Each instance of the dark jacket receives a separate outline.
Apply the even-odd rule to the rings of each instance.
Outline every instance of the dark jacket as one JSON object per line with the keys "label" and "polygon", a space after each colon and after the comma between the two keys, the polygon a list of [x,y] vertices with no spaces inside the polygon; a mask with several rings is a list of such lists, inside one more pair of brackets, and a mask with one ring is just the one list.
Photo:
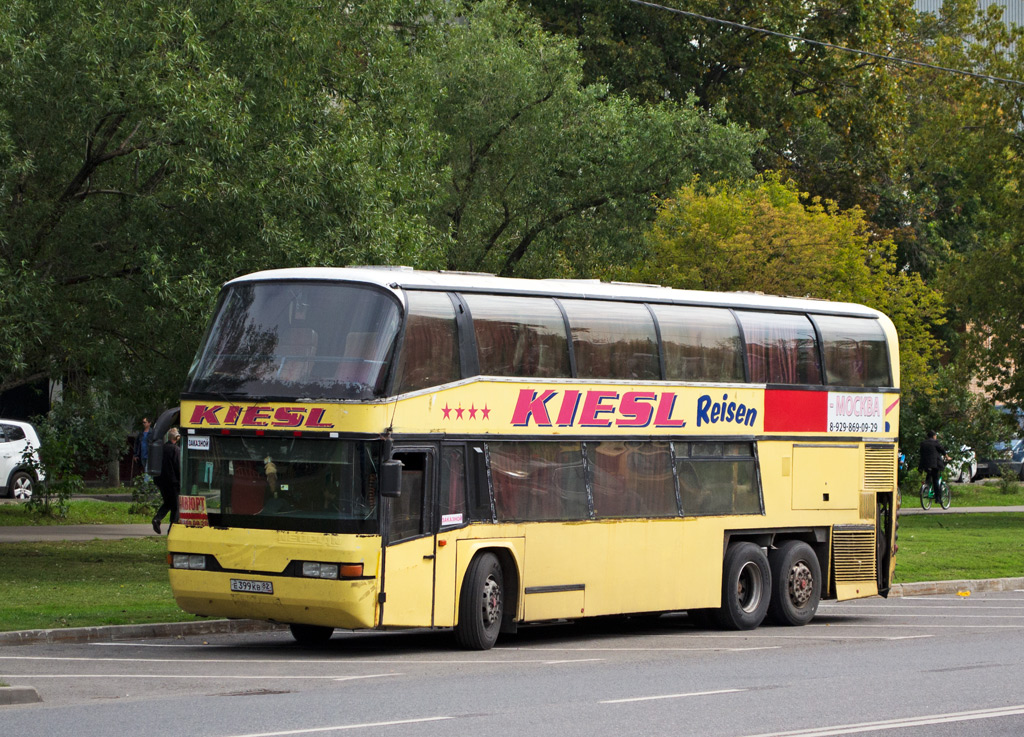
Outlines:
{"label": "dark jacket", "polygon": [[181,449],[178,443],[164,442],[162,450],[162,455],[161,473],[155,480],[158,487],[162,492],[177,494],[180,488],[180,463]]}
{"label": "dark jacket", "polygon": [[943,467],[945,463],[946,450],[939,442],[936,438],[929,438],[921,443],[920,450],[919,470],[928,470],[939,469]]}

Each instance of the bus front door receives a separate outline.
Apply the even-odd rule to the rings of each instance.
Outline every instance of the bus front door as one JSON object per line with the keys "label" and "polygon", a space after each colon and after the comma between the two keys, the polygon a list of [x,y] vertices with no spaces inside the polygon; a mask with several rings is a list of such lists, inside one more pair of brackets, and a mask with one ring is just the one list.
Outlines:
{"label": "bus front door", "polygon": [[433,521],[433,452],[427,449],[396,449],[392,457],[403,464],[401,490],[401,496],[387,500],[385,546],[383,561],[383,589],[379,621],[382,626],[431,626],[433,622],[435,543],[435,531]]}

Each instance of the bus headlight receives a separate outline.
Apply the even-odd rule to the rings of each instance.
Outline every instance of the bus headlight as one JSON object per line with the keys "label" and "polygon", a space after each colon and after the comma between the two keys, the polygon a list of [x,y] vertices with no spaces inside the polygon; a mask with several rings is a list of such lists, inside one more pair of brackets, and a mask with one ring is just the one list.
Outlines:
{"label": "bus headlight", "polygon": [[362,563],[354,564],[345,564],[317,562],[307,562],[302,562],[301,573],[303,577],[326,579],[338,579],[361,578],[363,574],[363,567]]}
{"label": "bus headlight", "polygon": [[172,567],[177,569],[206,570],[206,555],[173,554],[171,563]]}
{"label": "bus headlight", "polygon": [[302,575],[306,577],[329,579],[338,579],[339,568],[338,564],[323,563],[315,562],[303,562],[302,567]]}

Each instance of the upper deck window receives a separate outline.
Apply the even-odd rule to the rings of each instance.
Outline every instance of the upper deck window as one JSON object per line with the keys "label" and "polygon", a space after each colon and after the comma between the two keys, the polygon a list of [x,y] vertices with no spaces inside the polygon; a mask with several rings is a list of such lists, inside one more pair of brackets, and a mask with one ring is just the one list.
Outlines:
{"label": "upper deck window", "polygon": [[481,375],[554,378],[571,376],[565,322],[560,311],[553,299],[473,294],[464,294],[463,298],[468,306],[473,320]]}
{"label": "upper deck window", "polygon": [[655,304],[651,306],[659,322],[665,357],[666,379],[685,381],[715,381],[744,382],[743,353],[738,324],[730,312],[724,309]]}
{"label": "upper deck window", "polygon": [[827,384],[854,387],[870,386],[875,387],[887,387],[891,385],[890,371],[886,341],[882,326],[877,320],[834,316],[815,315],[813,319],[822,336]]}
{"label": "upper deck window", "polygon": [[635,380],[657,380],[661,379],[657,337],[652,316],[643,304],[566,299],[561,302],[568,315],[576,360],[577,376],[581,378]]}
{"label": "upper deck window", "polygon": [[408,313],[396,380],[397,393],[409,392],[458,380],[461,376],[455,313],[451,300],[447,293],[408,291]]}
{"label": "upper deck window", "polygon": [[822,380],[814,329],[809,319],[802,315],[752,312],[738,312],[738,317],[743,329],[750,375],[749,380],[754,383],[803,384],[821,384]]}
{"label": "upper deck window", "polygon": [[401,318],[397,301],[377,289],[342,283],[287,281],[259,281],[234,284],[224,291],[212,324],[190,372],[188,392],[264,398],[320,398],[335,399],[380,397]]}

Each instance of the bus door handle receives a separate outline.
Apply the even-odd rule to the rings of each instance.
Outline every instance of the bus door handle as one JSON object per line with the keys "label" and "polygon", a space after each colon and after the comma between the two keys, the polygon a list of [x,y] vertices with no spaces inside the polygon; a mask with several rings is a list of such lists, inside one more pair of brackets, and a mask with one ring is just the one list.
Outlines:
{"label": "bus door handle", "polygon": [[429,555],[424,555],[423,558],[425,560],[432,560],[436,557],[432,554],[427,554]]}

